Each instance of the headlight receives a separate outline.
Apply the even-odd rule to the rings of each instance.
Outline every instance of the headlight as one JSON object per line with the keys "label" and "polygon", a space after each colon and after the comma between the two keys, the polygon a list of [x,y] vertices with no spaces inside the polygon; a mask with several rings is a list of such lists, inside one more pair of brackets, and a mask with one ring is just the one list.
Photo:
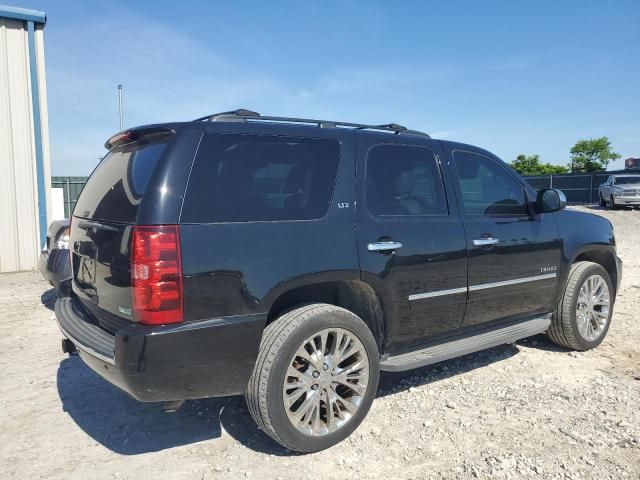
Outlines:
{"label": "headlight", "polygon": [[69,228],[67,227],[60,232],[56,240],[56,248],[59,249],[68,249],[69,247]]}

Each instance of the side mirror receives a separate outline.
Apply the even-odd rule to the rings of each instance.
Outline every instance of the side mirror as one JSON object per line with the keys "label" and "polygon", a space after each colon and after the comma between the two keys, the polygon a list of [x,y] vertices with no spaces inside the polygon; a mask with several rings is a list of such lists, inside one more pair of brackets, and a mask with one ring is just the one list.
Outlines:
{"label": "side mirror", "polygon": [[548,213],[558,211],[566,207],[566,196],[561,190],[555,189],[545,189],[538,192],[536,205],[538,213]]}

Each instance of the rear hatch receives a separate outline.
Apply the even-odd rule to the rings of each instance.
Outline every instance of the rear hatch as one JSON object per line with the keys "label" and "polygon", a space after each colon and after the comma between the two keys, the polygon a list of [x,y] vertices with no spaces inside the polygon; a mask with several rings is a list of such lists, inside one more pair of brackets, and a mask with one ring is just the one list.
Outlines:
{"label": "rear hatch", "polygon": [[169,132],[152,131],[149,135],[138,132],[128,137],[121,135],[118,139],[125,144],[116,144],[95,169],[84,188],[75,207],[71,224],[70,243],[72,270],[72,288],[86,309],[108,327],[115,329],[119,321],[128,320],[135,321],[132,311],[131,272],[131,238],[139,207],[152,175],[172,137]]}

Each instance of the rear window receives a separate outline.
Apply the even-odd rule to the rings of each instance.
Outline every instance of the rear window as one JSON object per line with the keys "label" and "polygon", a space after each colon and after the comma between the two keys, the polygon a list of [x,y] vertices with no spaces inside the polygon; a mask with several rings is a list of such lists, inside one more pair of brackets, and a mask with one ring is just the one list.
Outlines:
{"label": "rear window", "polygon": [[82,191],[74,210],[74,215],[79,217],[128,223],[134,222],[136,218],[139,204],[152,173],[168,142],[166,138],[162,141],[158,141],[144,144],[137,143],[125,145],[112,149],[96,168]]}
{"label": "rear window", "polygon": [[338,141],[327,139],[238,134],[207,134],[202,141],[190,178],[181,219],[184,223],[207,223],[319,219],[327,213],[334,187],[338,167],[340,147]]}

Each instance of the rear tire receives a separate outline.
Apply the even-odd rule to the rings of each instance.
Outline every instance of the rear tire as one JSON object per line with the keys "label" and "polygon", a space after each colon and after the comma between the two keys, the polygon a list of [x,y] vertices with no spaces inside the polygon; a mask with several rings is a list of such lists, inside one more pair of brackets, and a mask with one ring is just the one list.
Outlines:
{"label": "rear tire", "polygon": [[608,273],[601,265],[591,262],[581,261],[572,265],[565,290],[552,318],[552,322],[547,334],[555,344],[578,351],[585,351],[596,347],[602,342],[606,335],[610,325],[614,301],[614,290]]}
{"label": "rear tire", "polygon": [[379,379],[379,355],[375,339],[366,324],[357,316],[348,310],[328,304],[311,304],[289,311],[265,328],[258,356],[245,396],[250,413],[260,428],[277,442],[290,450],[307,453],[329,448],[349,436],[360,424],[369,410],[376,393]]}

